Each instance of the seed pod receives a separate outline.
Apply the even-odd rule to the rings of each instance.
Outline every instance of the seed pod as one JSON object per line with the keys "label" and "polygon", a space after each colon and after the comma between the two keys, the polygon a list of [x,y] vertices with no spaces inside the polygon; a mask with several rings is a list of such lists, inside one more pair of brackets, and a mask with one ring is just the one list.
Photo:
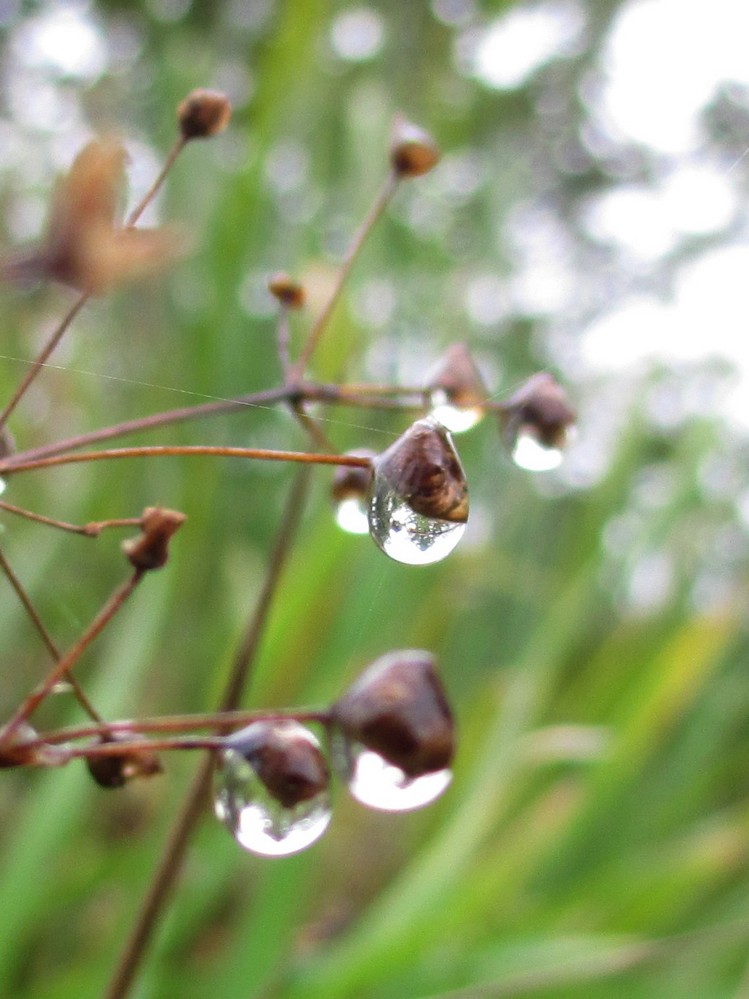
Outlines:
{"label": "seed pod", "polygon": [[564,446],[569,428],[575,423],[576,415],[564,390],[552,375],[542,372],[533,376],[508,399],[500,416],[502,435],[507,447],[512,450],[519,433],[531,433],[544,448],[558,449]]}
{"label": "seed pod", "polygon": [[428,172],[439,162],[440,152],[432,137],[425,131],[399,115],[394,119],[390,149],[390,163],[398,177],[416,177]]}
{"label": "seed pod", "polygon": [[433,393],[438,392],[444,393],[445,401],[466,409],[479,406],[486,401],[488,393],[480,373],[467,346],[463,343],[456,343],[451,345],[439,359],[427,376],[425,383],[427,390]]}
{"label": "seed pod", "polygon": [[[163,768],[158,756],[150,750],[133,751],[123,750],[122,753],[86,757],[86,766],[92,778],[101,788],[114,789],[122,787],[129,781],[141,777],[150,777],[163,773]],[[101,744],[110,744],[129,740],[134,737],[126,732],[102,737]]]}
{"label": "seed pod", "polygon": [[231,104],[224,93],[208,89],[196,89],[187,95],[178,106],[177,115],[180,131],[185,140],[212,137],[223,131],[229,123],[232,112]]}
{"label": "seed pod", "polygon": [[[336,503],[352,498],[365,499],[370,491],[372,476],[372,468],[349,466],[338,466],[335,471],[331,487],[331,499]],[[368,449],[356,449],[346,452],[347,455],[372,459],[376,457],[375,453]]]}
{"label": "seed pod", "polygon": [[52,744],[38,743],[34,746],[28,746],[24,744],[37,741],[40,737],[38,732],[29,723],[24,721],[16,727],[10,739],[3,739],[3,729],[0,727],[0,768],[11,768],[21,766],[54,766],[66,764],[69,759],[69,752],[63,747]]}
{"label": "seed pod", "polygon": [[412,778],[446,769],[451,764],[455,748],[454,724],[442,685],[436,671],[434,657],[428,652],[420,650],[404,650],[388,653],[375,661],[332,708],[332,718],[346,739],[359,744],[378,754]]}
{"label": "seed pod", "polygon": [[303,802],[313,799],[326,789],[329,783],[329,770],[327,762],[316,741],[307,730],[294,721],[281,720],[272,722],[256,722],[226,738],[226,749],[235,751],[247,760],[268,792],[285,808],[290,809]]}
{"label": "seed pod", "polygon": [[468,491],[464,472],[448,432],[437,421],[424,419],[415,422],[402,436],[375,460],[377,479],[385,482],[415,512],[424,516],[464,524],[468,518]]}
{"label": "seed pod", "polygon": [[305,305],[306,294],[303,285],[284,272],[276,272],[268,279],[268,288],[272,295],[283,305],[291,309],[300,309]]}
{"label": "seed pod", "polygon": [[142,533],[138,537],[124,541],[121,548],[135,569],[142,571],[148,571],[162,567],[168,559],[168,547],[170,538],[186,520],[186,516],[180,512],[158,507],[149,507],[144,510],[141,522]]}

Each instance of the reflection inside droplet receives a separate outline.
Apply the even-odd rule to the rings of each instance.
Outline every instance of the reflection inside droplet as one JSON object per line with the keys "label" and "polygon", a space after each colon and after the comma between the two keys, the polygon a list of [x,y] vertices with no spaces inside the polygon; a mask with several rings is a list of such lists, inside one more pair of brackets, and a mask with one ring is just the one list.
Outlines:
{"label": "reflection inside droplet", "polygon": [[225,824],[241,847],[251,852],[266,856],[285,856],[301,851],[317,840],[327,828],[331,815],[330,797],[327,789],[292,807],[285,807],[271,795],[248,760],[236,750],[226,749],[219,754],[215,782],[214,810],[217,818]]}
{"label": "reflection inside droplet", "polygon": [[563,461],[564,453],[560,448],[546,447],[540,443],[534,433],[521,431],[516,438],[512,451],[512,459],[519,467],[532,471],[548,471],[559,467]]}
{"label": "reflection inside droplet", "polygon": [[450,401],[447,393],[441,389],[436,389],[430,394],[431,407],[430,416],[451,432],[456,433],[464,432],[474,427],[482,418],[484,414],[481,407],[459,407]]}
{"label": "reflection inside droplet", "polygon": [[336,506],[335,513],[336,522],[340,528],[348,533],[359,535],[368,533],[369,529],[367,506],[363,498],[350,496],[339,501]]}
{"label": "reflection inside droplet", "polygon": [[429,804],[442,794],[451,781],[452,771],[445,769],[413,778],[408,777],[401,769],[391,764],[377,753],[360,746],[348,746],[345,755],[344,769],[350,792],[361,803],[369,807],[386,811],[405,811],[419,808]]}
{"label": "reflection inside droplet", "polygon": [[372,538],[387,555],[398,562],[414,565],[424,565],[440,561],[453,551],[465,531],[465,523],[433,518],[417,513],[393,490],[385,478],[375,471],[375,480],[369,508],[369,528]]}

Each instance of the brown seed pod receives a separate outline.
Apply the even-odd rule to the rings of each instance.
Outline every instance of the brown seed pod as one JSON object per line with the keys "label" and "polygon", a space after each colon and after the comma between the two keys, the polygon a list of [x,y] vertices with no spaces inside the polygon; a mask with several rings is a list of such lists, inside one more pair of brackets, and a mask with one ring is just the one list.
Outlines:
{"label": "brown seed pod", "polygon": [[206,89],[196,89],[189,93],[178,105],[177,117],[180,130],[184,140],[213,137],[223,131],[229,123],[232,112],[232,107],[226,95],[218,91]]}
{"label": "brown seed pod", "polygon": [[141,522],[142,533],[138,537],[124,541],[121,548],[135,569],[142,571],[147,571],[163,567],[168,559],[168,545],[172,536],[186,520],[186,515],[177,511],[156,507],[149,507],[144,510]]}
{"label": "brown seed pod", "polygon": [[291,808],[313,798],[327,788],[330,776],[327,761],[311,734],[298,723],[292,720],[269,721],[255,722],[225,739],[226,749],[236,751],[248,761],[267,790],[284,808]]}
{"label": "brown seed pod", "polygon": [[398,177],[415,177],[427,173],[436,165],[440,158],[440,152],[432,137],[424,130],[399,115],[394,120],[391,138],[390,153],[390,163]]}
{"label": "brown seed pod", "polygon": [[480,406],[486,400],[488,393],[480,373],[467,346],[463,343],[456,343],[451,345],[439,359],[427,376],[424,386],[431,392],[440,391],[444,393],[447,401],[461,408],[471,408]]}
{"label": "brown seed pod", "polygon": [[32,743],[40,739],[39,733],[29,723],[24,721],[17,726],[9,739],[3,739],[3,729],[0,727],[0,768],[10,768],[22,766],[57,766],[68,762],[69,756],[68,751],[62,746],[37,742],[36,746],[27,746],[26,743]]}
{"label": "brown seed pod", "polygon": [[[120,788],[133,779],[155,776],[164,772],[158,756],[154,752],[145,750],[135,752],[125,750],[121,753],[86,757],[86,766],[92,778],[99,786],[109,789]],[[134,737],[126,733],[119,733],[114,736],[110,735],[102,738],[101,743],[108,744],[129,740]]]}
{"label": "brown seed pod", "polygon": [[306,295],[303,285],[284,272],[276,272],[268,280],[268,288],[272,295],[283,305],[291,309],[300,309],[305,305]]}
{"label": "brown seed pod", "polygon": [[519,434],[530,431],[545,448],[560,448],[564,446],[569,428],[575,423],[576,415],[564,390],[552,375],[543,372],[532,376],[506,402],[500,416],[501,432],[506,445],[511,450]]}
{"label": "brown seed pod", "polygon": [[383,480],[417,513],[427,517],[462,523],[467,522],[469,509],[467,484],[462,466],[449,434],[438,422],[427,418],[416,422],[384,452],[375,459],[376,478]]}
{"label": "brown seed pod", "polygon": [[[338,466],[335,471],[331,487],[331,499],[337,503],[349,498],[364,499],[368,496],[371,486],[373,472],[371,468],[348,466]],[[375,452],[364,448],[347,451],[347,455],[372,459],[376,457]]]}
{"label": "brown seed pod", "polygon": [[348,740],[362,745],[378,754],[412,778],[446,769],[453,759],[455,748],[454,723],[442,684],[437,674],[434,657],[428,652],[420,650],[404,650],[388,653],[372,663],[330,711],[334,722]]}

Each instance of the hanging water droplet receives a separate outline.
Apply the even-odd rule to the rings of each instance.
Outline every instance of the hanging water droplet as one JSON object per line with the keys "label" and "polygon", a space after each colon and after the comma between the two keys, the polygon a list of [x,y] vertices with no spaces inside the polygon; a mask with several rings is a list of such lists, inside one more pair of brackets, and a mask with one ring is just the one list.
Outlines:
{"label": "hanging water droplet", "polygon": [[362,535],[369,532],[369,524],[367,506],[364,500],[360,497],[350,496],[339,501],[336,506],[335,513],[336,522],[340,528],[348,533]]}
{"label": "hanging water droplet", "polygon": [[405,811],[420,808],[436,800],[444,791],[451,781],[452,773],[448,768],[414,777],[410,777],[398,767],[390,763],[379,754],[358,744],[346,742],[343,751],[339,753],[342,769],[351,794],[361,803],[369,807],[386,811]]}
{"label": "hanging water droplet", "polygon": [[389,448],[375,460],[369,507],[369,527],[371,536],[382,550],[393,559],[406,564],[419,565],[434,563],[444,558],[454,549],[464,532],[468,514],[467,486],[459,458],[444,427],[431,418],[416,422]]}
{"label": "hanging water droplet", "polygon": [[463,407],[456,405],[450,401],[448,394],[444,389],[436,389],[430,393],[431,417],[452,433],[461,433],[471,429],[482,419],[484,412],[481,407]]}
{"label": "hanging water droplet", "polygon": [[522,428],[515,441],[512,451],[512,459],[519,467],[532,471],[547,471],[559,467],[563,461],[564,455],[561,448],[544,446],[538,439],[535,433],[529,431],[523,432]]}
{"label": "hanging water droplet", "polygon": [[1,495],[6,491],[7,487],[7,482],[4,478],[0,477],[0,495]]}
{"label": "hanging water droplet", "polygon": [[327,764],[318,741],[310,731],[293,721],[256,722],[227,739],[227,748],[218,753],[214,805],[215,815],[227,826],[243,849],[265,856],[286,856],[302,850],[317,840],[327,828],[331,815]]}

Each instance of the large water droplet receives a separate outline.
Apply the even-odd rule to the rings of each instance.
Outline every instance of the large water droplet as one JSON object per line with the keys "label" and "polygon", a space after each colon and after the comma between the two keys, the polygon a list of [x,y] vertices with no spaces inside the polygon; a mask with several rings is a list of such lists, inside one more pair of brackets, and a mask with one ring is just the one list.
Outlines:
{"label": "large water droplet", "polygon": [[422,565],[434,563],[443,559],[453,551],[465,531],[465,523],[430,517],[418,513],[395,491],[387,480],[376,472],[369,510],[369,528],[372,538],[387,555],[398,562],[414,565]]}
{"label": "large water droplet", "polygon": [[[244,849],[265,856],[285,856],[301,851],[313,843],[325,832],[331,818],[331,805],[327,785],[308,797],[302,797],[293,804],[284,804],[260,777],[258,771],[267,762],[260,755],[255,765],[247,755],[235,748],[227,748],[218,754],[215,788],[214,808],[216,816],[223,822]],[[308,730],[293,722],[286,725],[294,739],[307,741],[315,754],[321,754],[319,743]],[[293,791],[294,780],[289,785]]]}
{"label": "large water droplet", "polygon": [[435,389],[430,394],[431,410],[430,415],[448,430],[454,433],[460,433],[471,429],[483,418],[484,410],[480,407],[462,407],[451,402],[448,393],[443,389]]}
{"label": "large water droplet", "polygon": [[369,529],[368,515],[366,502],[360,497],[350,496],[339,501],[336,506],[335,513],[336,522],[340,528],[348,533],[359,535],[368,533]]}
{"label": "large water droplet", "polygon": [[563,460],[564,454],[560,448],[544,446],[538,439],[535,433],[528,431],[523,432],[522,427],[515,440],[512,450],[512,460],[520,467],[530,471],[548,471],[559,467]]}
{"label": "large water droplet", "polygon": [[369,807],[386,811],[404,811],[416,809],[429,804],[438,798],[448,786],[452,777],[451,769],[445,769],[415,777],[409,777],[404,771],[385,760],[381,755],[358,744],[346,743],[339,755],[340,763],[351,794],[361,803]]}

